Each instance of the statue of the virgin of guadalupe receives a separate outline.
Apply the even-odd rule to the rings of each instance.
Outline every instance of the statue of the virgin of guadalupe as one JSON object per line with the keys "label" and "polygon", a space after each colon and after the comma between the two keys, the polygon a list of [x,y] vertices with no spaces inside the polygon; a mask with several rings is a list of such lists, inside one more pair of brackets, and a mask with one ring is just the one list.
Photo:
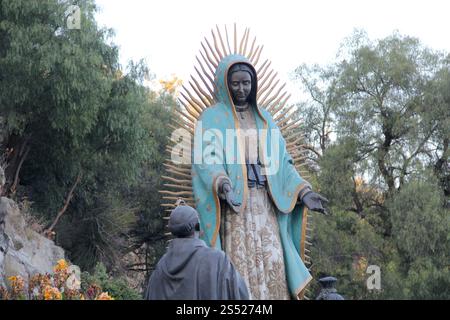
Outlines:
{"label": "statue of the virgin of guadalupe", "polygon": [[[162,191],[168,201],[183,196],[195,206],[200,216],[201,237],[209,246],[225,251],[247,284],[251,299],[302,299],[306,286],[313,279],[305,263],[307,258],[305,254],[308,209],[325,213],[323,205],[327,200],[313,191],[311,185],[300,175],[295,163],[302,160],[300,147],[301,137],[297,128],[298,123],[291,118],[290,110],[286,106],[286,93],[280,94],[284,86],[277,87],[278,81],[274,82],[273,70],[268,72],[268,60],[256,70],[262,48],[253,42],[247,55],[249,32],[245,31],[238,48],[235,28],[234,47],[232,52],[226,29],[226,47],[218,27],[217,32],[213,32],[213,46],[205,37],[206,45],[201,53],[203,60],[198,59],[201,72],[196,68],[199,80],[192,77],[191,90],[186,89],[179,101],[183,106],[177,117],[178,128],[185,130],[193,135],[190,172],[188,163],[165,164],[171,176],[164,177],[170,183],[165,186],[178,187],[178,191]],[[169,151],[176,151],[173,146]]]}

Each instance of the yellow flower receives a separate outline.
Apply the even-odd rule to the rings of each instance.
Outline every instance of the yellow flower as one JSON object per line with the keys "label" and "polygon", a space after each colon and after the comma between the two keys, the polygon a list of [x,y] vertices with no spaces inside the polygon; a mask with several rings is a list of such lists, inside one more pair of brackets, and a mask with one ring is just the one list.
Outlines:
{"label": "yellow flower", "polygon": [[11,295],[13,299],[20,299],[23,295],[24,293],[25,283],[24,279],[20,276],[11,276],[7,278],[10,282],[11,288]]}
{"label": "yellow flower", "polygon": [[59,290],[56,288],[50,286],[46,286],[44,289],[44,300],[61,300],[62,298],[62,296]]}
{"label": "yellow flower", "polygon": [[172,78],[167,80],[162,80],[164,79],[159,80],[159,83],[162,85],[163,89],[171,94],[175,94],[180,86],[182,85],[183,81],[176,76],[172,74]]}
{"label": "yellow flower", "polygon": [[44,300],[51,300],[52,296],[51,292],[51,288],[50,286],[46,286],[44,289]]}
{"label": "yellow flower", "polygon": [[96,300],[114,300],[114,298],[113,298],[110,296],[109,296],[108,292],[102,292],[97,298]]}
{"label": "yellow flower", "polygon": [[63,259],[60,259],[57,263],[57,264],[54,268],[54,272],[59,272],[67,270],[68,266],[67,262]]}
{"label": "yellow flower", "polygon": [[55,299],[53,300],[60,300],[62,299],[62,295],[57,288],[55,293],[54,291],[54,297]]}

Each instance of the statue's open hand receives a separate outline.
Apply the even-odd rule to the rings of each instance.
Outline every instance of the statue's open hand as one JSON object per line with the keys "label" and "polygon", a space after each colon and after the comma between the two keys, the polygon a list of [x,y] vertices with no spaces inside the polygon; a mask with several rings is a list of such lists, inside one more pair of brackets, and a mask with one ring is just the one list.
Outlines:
{"label": "statue's open hand", "polygon": [[225,195],[225,199],[228,204],[232,209],[235,213],[239,213],[241,204],[242,203],[238,201],[233,190],[232,189],[230,184],[227,183],[223,185],[222,190],[223,194]]}
{"label": "statue's open hand", "polygon": [[327,215],[328,213],[324,207],[324,204],[329,202],[327,199],[319,194],[312,191],[310,191],[305,194],[301,200],[308,208],[310,210],[319,212]]}

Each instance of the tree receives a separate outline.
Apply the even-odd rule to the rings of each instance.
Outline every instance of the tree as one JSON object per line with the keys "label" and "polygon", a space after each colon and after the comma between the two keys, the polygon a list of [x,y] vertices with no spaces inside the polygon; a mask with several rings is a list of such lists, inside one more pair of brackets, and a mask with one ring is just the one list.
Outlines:
{"label": "tree", "polygon": [[[316,227],[312,241],[313,272],[316,276],[333,274],[341,278],[339,292],[348,298],[404,298],[415,299],[448,297],[447,285],[449,241],[448,198],[449,174],[449,153],[448,148],[450,112],[449,103],[450,74],[449,57],[425,47],[417,39],[395,33],[384,39],[371,41],[363,31],[357,31],[343,43],[337,56],[337,61],[329,66],[301,66],[295,72],[310,100],[299,104],[298,112],[305,120],[305,129],[310,131],[307,149],[311,151],[310,157],[319,165],[313,176],[317,188],[329,198],[331,217],[316,217]],[[364,282],[364,271],[368,264],[378,264],[382,273],[382,290],[369,293]]]}
{"label": "tree", "polygon": [[405,262],[409,263],[420,258],[428,258],[433,260],[435,264],[445,268],[450,250],[450,246],[447,238],[450,233],[450,222],[447,211],[443,206],[443,193],[438,184],[435,177],[429,174],[423,173],[421,176],[408,182],[403,189],[387,202],[387,207],[392,224],[392,230],[393,238]]}
{"label": "tree", "polygon": [[311,99],[309,102],[298,105],[300,115],[304,120],[304,126],[307,136],[309,144],[303,147],[307,150],[311,151],[311,156],[316,162],[320,159],[331,142],[332,136],[335,132],[334,123],[335,125],[334,112],[340,98],[337,89],[337,82],[336,71],[334,67],[330,66],[323,68],[317,65],[310,67],[304,64],[295,70],[294,76],[294,80],[300,81],[305,91]]}
{"label": "tree", "polygon": [[449,165],[450,154],[449,146],[450,134],[450,56],[447,56],[443,63],[442,68],[437,72],[432,81],[428,82],[428,87],[424,97],[425,103],[422,112],[429,126],[433,126],[436,128],[427,144],[426,154],[428,166],[433,166],[434,172],[439,179],[442,188],[446,196],[450,196],[450,163]]}
{"label": "tree", "polygon": [[[92,269],[98,261],[103,261],[110,270],[115,266],[120,266],[120,258],[130,247],[135,238],[130,231],[135,229],[147,195],[151,192],[151,209],[156,210],[155,186],[146,190],[140,198],[133,196],[134,189],[145,181],[156,180],[160,169],[156,162],[165,147],[165,138],[169,111],[172,106],[163,104],[142,82],[150,74],[144,63],[132,63],[124,70],[119,64],[117,47],[111,42],[113,31],[98,28],[94,18],[96,7],[92,0],[69,1],[49,0],[0,1],[0,115],[5,127],[1,149],[7,156],[8,166],[6,172],[8,195],[19,201],[25,197],[32,201],[34,214],[44,218],[56,231],[56,241],[66,249],[71,259],[85,269]],[[80,30],[67,28],[64,13],[69,4],[79,5],[81,14]]]}
{"label": "tree", "polygon": [[[40,142],[58,135],[61,139],[54,139],[56,143],[65,144],[67,150],[78,147],[96,122],[97,113],[104,106],[103,101],[108,97],[112,73],[117,67],[117,49],[104,43],[110,34],[109,30],[98,30],[92,17],[94,8],[91,1],[80,1],[79,5],[83,8],[82,30],[69,30],[64,27],[64,13],[67,3],[59,1],[19,1],[15,2],[1,1],[1,22],[0,33],[2,46],[0,56],[0,85],[2,89],[1,104],[1,114],[5,121],[7,138],[3,146],[8,155],[9,166],[6,171],[9,193],[16,192],[10,188],[17,186],[21,167],[26,163],[27,157],[39,156],[42,146]],[[69,173],[72,177],[70,184],[74,182],[80,168],[74,168]]]}
{"label": "tree", "polygon": [[359,150],[362,156],[367,155],[372,171],[371,176],[381,175],[383,180],[380,186],[387,189],[388,195],[401,188],[410,174],[421,168],[421,156],[426,155],[429,142],[438,125],[428,121],[423,121],[427,110],[424,99],[425,89],[441,66],[441,55],[423,47],[417,39],[396,34],[374,43],[368,40],[365,34],[357,34],[346,43],[339,65],[339,82],[344,102],[336,110],[339,121],[340,136],[350,136],[359,142]]}

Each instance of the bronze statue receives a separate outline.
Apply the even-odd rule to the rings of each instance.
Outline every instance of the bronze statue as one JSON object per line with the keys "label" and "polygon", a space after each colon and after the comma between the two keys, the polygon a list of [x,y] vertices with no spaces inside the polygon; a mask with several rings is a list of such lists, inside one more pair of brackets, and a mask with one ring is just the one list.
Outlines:
{"label": "bronze statue", "polygon": [[217,32],[213,32],[213,45],[206,39],[197,71],[199,79],[192,78],[191,90],[184,88],[180,100],[182,107],[174,117],[175,127],[193,138],[192,154],[182,160],[174,161],[174,155],[191,143],[191,139],[186,139],[183,144],[170,146],[171,163],[166,164],[168,175],[163,177],[172,190],[162,190],[164,200],[172,201],[163,205],[170,208],[180,196],[197,209],[200,216],[201,237],[207,245],[224,251],[229,256],[247,284],[252,299],[298,299],[303,297],[306,287],[312,278],[306,265],[311,261],[307,255],[308,209],[326,213],[323,204],[327,200],[313,191],[311,186],[300,174],[303,158],[300,146],[302,139],[298,129],[298,121],[291,118],[290,113],[292,107],[286,105],[289,97],[277,80],[268,60],[259,65],[262,46],[255,46],[255,40],[248,51],[249,33],[247,28],[238,46],[235,28],[234,51],[230,46],[226,29],[226,46],[218,27]]}
{"label": "bronze statue", "polygon": [[172,211],[169,222],[169,229],[175,237],[171,242],[166,253],[160,260],[150,278],[144,298],[148,300],[207,300],[248,299],[247,287],[229,259],[222,251],[207,247],[203,240],[198,239],[197,232],[199,228],[199,220],[197,211],[191,207],[182,205]]}

